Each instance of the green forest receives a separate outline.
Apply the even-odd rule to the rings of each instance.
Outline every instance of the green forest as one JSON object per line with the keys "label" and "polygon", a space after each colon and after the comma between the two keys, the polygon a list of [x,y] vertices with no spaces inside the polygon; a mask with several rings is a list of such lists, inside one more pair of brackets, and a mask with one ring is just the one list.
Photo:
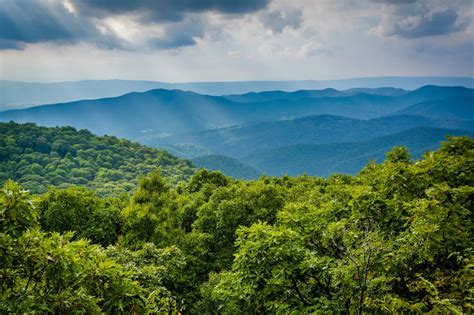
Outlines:
{"label": "green forest", "polygon": [[205,169],[195,170],[191,163],[161,151],[109,136],[97,137],[87,131],[70,128],[44,128],[29,124],[1,123],[0,156],[0,277],[0,313],[13,314],[38,313],[65,314],[185,314],[416,313],[451,314],[472,313],[474,300],[474,226],[472,213],[474,196],[474,140],[469,137],[451,137],[442,143],[440,150],[425,153],[422,159],[412,159],[406,148],[396,147],[387,153],[384,163],[369,163],[355,176],[337,175],[321,178],[309,176],[291,177],[262,177],[257,180],[239,180]]}
{"label": "green forest", "polygon": [[138,176],[145,174],[158,167],[162,175],[169,181],[175,183],[189,178],[193,172],[193,167],[189,161],[179,159],[165,151],[151,148],[123,139],[110,136],[99,137],[84,129],[78,131],[72,127],[59,127],[53,128],[39,127],[32,123],[20,124],[10,122],[0,124],[0,182],[10,179],[20,182],[24,188],[34,193],[45,193],[49,185],[64,188],[73,185],[81,185],[92,189],[100,195],[118,194],[131,191],[135,188]]}

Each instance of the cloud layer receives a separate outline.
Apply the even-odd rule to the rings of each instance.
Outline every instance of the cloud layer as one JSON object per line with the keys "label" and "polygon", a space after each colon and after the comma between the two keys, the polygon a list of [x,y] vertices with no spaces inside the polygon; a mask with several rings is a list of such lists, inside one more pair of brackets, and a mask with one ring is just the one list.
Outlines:
{"label": "cloud layer", "polygon": [[474,12],[471,0],[240,0],[0,0],[0,79],[41,80],[52,80],[100,78],[128,78],[173,81],[339,78],[343,77],[391,75],[474,75]]}
{"label": "cloud layer", "polygon": [[[104,48],[134,49],[153,48],[169,49],[196,44],[195,38],[203,37],[205,33],[203,18],[201,15],[210,12],[231,16],[238,16],[257,11],[267,6],[269,0],[197,0],[116,0],[112,1],[92,0],[0,0],[0,49],[22,49],[27,44],[46,42],[54,42],[60,44],[69,44],[83,41],[92,43]],[[129,32],[134,29],[150,35],[131,36]]]}
{"label": "cloud layer", "polygon": [[414,1],[409,1],[405,2],[397,1],[399,5],[394,5],[384,8],[384,12],[382,20],[377,29],[378,34],[385,36],[397,36],[405,38],[416,38],[428,36],[435,36],[447,34],[465,29],[468,25],[468,21],[462,21],[457,10],[452,7],[430,7],[424,3],[418,3]]}
{"label": "cloud layer", "polygon": [[178,21],[183,20],[186,14],[191,13],[199,13],[211,11],[227,14],[243,14],[253,12],[262,9],[268,4],[269,0],[241,0],[237,1],[233,0],[141,0],[116,0],[112,1],[102,0],[77,0],[76,3],[78,7],[86,13],[96,16],[102,14],[106,15],[113,14],[138,14],[145,22]]}
{"label": "cloud layer", "polygon": [[[224,20],[230,20],[257,13],[256,18],[263,26],[274,34],[282,33],[285,29],[299,29],[304,23],[304,8],[291,6],[292,2],[261,0],[118,0],[111,1],[102,0],[0,0],[0,49],[23,49],[25,45],[46,42],[52,42],[60,44],[71,44],[79,42],[88,42],[103,48],[136,49],[172,49],[196,44],[196,40],[222,28],[222,25],[209,23],[209,14],[224,16]],[[430,1],[402,0],[371,0],[365,4],[365,10],[371,10],[371,1],[382,13],[380,21],[373,29],[374,34],[387,37],[414,38],[443,35],[464,30],[471,22],[469,18],[462,19],[460,15],[461,6],[455,4],[450,6],[450,2]],[[348,12],[361,4],[336,0],[335,6]],[[323,8],[327,7],[327,0],[322,0],[316,4],[311,2],[310,7]],[[345,20],[338,23],[344,24]]]}

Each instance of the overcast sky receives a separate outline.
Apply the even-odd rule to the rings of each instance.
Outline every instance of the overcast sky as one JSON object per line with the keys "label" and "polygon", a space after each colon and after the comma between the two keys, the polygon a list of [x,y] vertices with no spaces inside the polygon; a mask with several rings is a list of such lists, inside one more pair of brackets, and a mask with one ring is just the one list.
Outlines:
{"label": "overcast sky", "polygon": [[474,76],[474,9],[473,0],[208,0],[0,0],[0,79],[28,81],[56,81],[86,79],[140,79],[172,82],[201,81],[331,79],[370,76]]}

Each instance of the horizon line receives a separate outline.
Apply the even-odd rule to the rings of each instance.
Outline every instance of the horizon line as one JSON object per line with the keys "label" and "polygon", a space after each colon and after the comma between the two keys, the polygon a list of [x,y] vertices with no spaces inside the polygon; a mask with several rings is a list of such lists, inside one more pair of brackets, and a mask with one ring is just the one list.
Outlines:
{"label": "horizon line", "polygon": [[194,84],[199,83],[203,84],[208,83],[245,83],[268,82],[320,82],[343,81],[367,79],[418,79],[427,78],[450,79],[467,79],[474,80],[474,76],[421,76],[393,76],[390,75],[386,76],[376,76],[354,77],[350,77],[335,79],[305,79],[283,80],[261,79],[263,80],[247,80],[225,81],[182,81],[172,82],[141,79],[127,79],[115,78],[93,79],[61,80],[63,81],[28,81],[16,80],[0,79],[0,82],[24,83],[41,84],[52,84],[67,83],[82,82],[105,81],[117,81],[140,82],[144,82],[166,84]]}

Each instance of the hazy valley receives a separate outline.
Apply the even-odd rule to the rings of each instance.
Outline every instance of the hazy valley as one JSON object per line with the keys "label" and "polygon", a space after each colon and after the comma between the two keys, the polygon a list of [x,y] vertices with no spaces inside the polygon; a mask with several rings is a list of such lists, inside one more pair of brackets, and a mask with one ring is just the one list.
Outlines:
{"label": "hazy valley", "polygon": [[164,149],[182,158],[192,158],[198,165],[242,178],[258,178],[260,174],[277,175],[299,175],[304,174],[326,176],[335,173],[355,174],[370,160],[381,161],[385,151],[394,146],[407,146],[416,159],[427,150],[433,150],[448,134],[471,135],[474,130],[474,90],[462,86],[448,87],[429,85],[411,91],[398,88],[353,88],[346,90],[338,90],[331,88],[320,90],[266,91],[217,96],[206,95],[178,90],[157,89],[143,92],[134,92],[116,97],[37,106],[25,109],[0,112],[0,121],[32,122],[46,126],[72,126],[78,129],[87,129],[99,135],[110,135],[127,138],[150,146]]}

